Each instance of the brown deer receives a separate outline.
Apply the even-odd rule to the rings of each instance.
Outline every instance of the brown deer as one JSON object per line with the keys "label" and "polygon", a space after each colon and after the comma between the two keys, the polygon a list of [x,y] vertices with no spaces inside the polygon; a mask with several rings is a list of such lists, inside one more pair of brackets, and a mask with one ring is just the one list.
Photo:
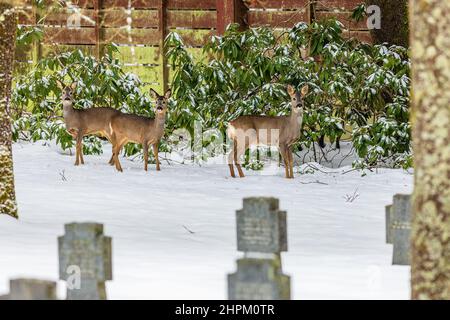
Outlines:
{"label": "brown deer", "polygon": [[118,157],[122,148],[126,143],[131,142],[141,144],[143,148],[144,158],[144,170],[148,171],[148,153],[149,145],[153,144],[153,151],[156,162],[156,170],[160,172],[160,164],[158,154],[160,140],[164,134],[167,106],[171,93],[170,88],[163,97],[151,88],[150,92],[152,96],[156,101],[156,113],[155,118],[151,118],[129,114],[119,114],[112,117],[110,126],[112,132],[113,156],[116,169],[121,172],[123,171]]}
{"label": "brown deer", "polygon": [[95,134],[105,137],[111,141],[111,133],[110,124],[112,117],[121,113],[120,111],[107,107],[98,107],[87,109],[73,109],[74,98],[73,97],[76,86],[76,82],[69,86],[65,86],[62,82],[58,82],[58,86],[62,89],[62,93],[63,115],[67,130],[72,137],[76,140],[76,158],[75,165],[84,164],[82,139],[85,135]]}
{"label": "brown deer", "polygon": [[293,169],[293,155],[292,146],[300,137],[303,119],[304,98],[308,91],[308,86],[304,86],[300,93],[289,85],[288,92],[291,98],[291,116],[278,116],[274,117],[266,116],[242,116],[230,122],[227,129],[227,135],[233,143],[233,148],[229,154],[228,161],[231,176],[235,177],[233,162],[236,166],[240,177],[245,177],[241,167],[240,158],[249,147],[259,145],[274,146],[278,147],[285,164],[285,172],[286,178],[294,178]]}

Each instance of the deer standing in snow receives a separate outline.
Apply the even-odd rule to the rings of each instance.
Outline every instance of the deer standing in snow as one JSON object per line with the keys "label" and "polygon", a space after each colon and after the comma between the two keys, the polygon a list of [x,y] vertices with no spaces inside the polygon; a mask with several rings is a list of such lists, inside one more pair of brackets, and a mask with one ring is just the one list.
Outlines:
{"label": "deer standing in snow", "polygon": [[119,172],[123,171],[118,157],[122,148],[126,143],[131,142],[141,144],[143,148],[144,158],[144,170],[148,170],[148,156],[149,144],[153,145],[153,151],[156,162],[156,170],[160,171],[160,164],[158,154],[160,140],[164,134],[167,106],[171,93],[170,88],[163,97],[151,88],[150,92],[152,96],[156,101],[156,113],[155,118],[150,118],[142,116],[121,113],[113,116],[110,123],[112,133],[111,140],[113,147],[113,162]]}
{"label": "deer standing in snow", "polygon": [[293,153],[292,146],[300,137],[303,119],[304,98],[308,92],[308,86],[304,86],[299,93],[289,84],[288,91],[291,101],[291,115],[287,116],[278,116],[274,117],[266,116],[242,116],[230,122],[227,129],[227,135],[233,142],[233,147],[228,156],[228,163],[231,176],[235,177],[233,162],[237,168],[240,178],[244,177],[241,165],[240,159],[247,149],[252,146],[265,145],[278,147],[285,164],[285,172],[286,178],[294,178],[293,169]]}
{"label": "deer standing in snow", "polygon": [[63,115],[67,130],[72,137],[76,140],[76,158],[75,165],[84,164],[83,153],[83,148],[82,141],[84,136],[92,134],[99,135],[105,137],[111,141],[111,136],[112,132],[110,127],[110,123],[113,116],[120,114],[121,112],[112,108],[106,107],[97,107],[86,109],[77,109],[73,108],[74,100],[74,92],[76,88],[76,82],[69,86],[65,86],[62,82],[58,82],[58,86],[62,89],[62,93]]}

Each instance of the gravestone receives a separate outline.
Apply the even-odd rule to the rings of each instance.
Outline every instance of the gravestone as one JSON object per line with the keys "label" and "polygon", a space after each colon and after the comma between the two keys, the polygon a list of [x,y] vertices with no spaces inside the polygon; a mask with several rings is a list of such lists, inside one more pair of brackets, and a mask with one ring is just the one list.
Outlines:
{"label": "gravestone", "polygon": [[67,284],[67,300],[95,300],[106,299],[105,281],[112,280],[112,275],[111,238],[103,235],[103,225],[95,223],[72,223],[65,225],[65,235],[58,238],[59,262],[59,275],[61,280],[65,280]]}
{"label": "gravestone", "polygon": [[411,195],[399,194],[395,195],[391,211],[391,226],[392,230],[393,252],[393,265],[410,265],[411,256],[410,253],[411,248],[410,244],[412,211],[412,204]]}
{"label": "gravestone", "polygon": [[6,299],[11,300],[56,300],[56,289],[57,285],[56,282],[50,281],[41,280],[33,279],[25,279],[14,279],[10,280],[10,292]]}
{"label": "gravestone", "polygon": [[[237,242],[238,250],[246,253],[245,257],[237,260],[237,272],[228,275],[228,296],[230,300],[289,300],[291,291],[290,284],[290,277],[282,273],[281,252],[287,251],[287,231],[286,212],[279,210],[279,200],[274,198],[246,198],[243,202],[243,209],[236,211],[237,231]],[[259,255],[258,257],[247,257],[248,253]]]}
{"label": "gravestone", "polygon": [[230,300],[290,300],[290,277],[282,273],[280,260],[274,259],[266,259],[244,258],[237,261],[237,272],[228,276],[228,291]]}
{"label": "gravestone", "polygon": [[388,205],[385,207],[385,211],[386,231],[386,243],[388,244],[392,244],[392,222],[391,224],[392,218],[392,205]]}
{"label": "gravestone", "polygon": [[279,253],[287,250],[286,211],[279,211],[279,200],[275,198],[246,198],[243,202],[243,209],[236,212],[237,226],[237,242],[239,251],[248,252],[275,253]]}

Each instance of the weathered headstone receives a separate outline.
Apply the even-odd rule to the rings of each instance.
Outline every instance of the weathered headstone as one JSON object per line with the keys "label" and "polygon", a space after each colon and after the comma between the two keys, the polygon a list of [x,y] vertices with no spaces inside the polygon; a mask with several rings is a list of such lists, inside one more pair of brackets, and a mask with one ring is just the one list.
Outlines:
{"label": "weathered headstone", "polygon": [[392,218],[392,205],[387,205],[385,208],[385,213],[386,231],[386,243],[390,244],[394,243],[392,241],[392,222],[391,224]]}
{"label": "weathered headstone", "polygon": [[243,209],[236,212],[237,230],[237,240],[238,250],[247,253],[258,254],[265,257],[245,257],[237,260],[237,272],[232,274],[228,275],[228,296],[230,300],[290,300],[290,277],[282,273],[281,252],[287,251],[287,236],[286,211],[279,211],[279,200],[274,198],[245,198],[243,204]]}
{"label": "weathered headstone", "polygon": [[9,300],[56,300],[56,290],[57,284],[53,281],[49,281],[33,279],[10,279],[10,291],[9,295],[5,296]]}
{"label": "weathered headstone", "polygon": [[228,291],[230,300],[290,300],[290,277],[282,273],[280,260],[274,259],[264,259],[245,258],[237,260],[237,272],[228,276]]}
{"label": "weathered headstone", "polygon": [[279,200],[275,198],[245,198],[243,204],[243,209],[236,212],[237,224],[237,242],[239,251],[248,252],[275,253],[279,253],[287,250],[286,211],[279,211]]}
{"label": "weathered headstone", "polygon": [[393,240],[393,265],[410,265],[410,251],[411,247],[410,245],[412,212],[411,205],[412,204],[411,195],[397,194],[394,198],[391,214],[392,242]]}
{"label": "weathered headstone", "polygon": [[58,238],[59,262],[59,273],[60,279],[67,281],[67,300],[93,300],[106,299],[105,281],[112,280],[111,238],[103,235],[103,225],[95,223],[73,223],[65,225],[65,235]]}

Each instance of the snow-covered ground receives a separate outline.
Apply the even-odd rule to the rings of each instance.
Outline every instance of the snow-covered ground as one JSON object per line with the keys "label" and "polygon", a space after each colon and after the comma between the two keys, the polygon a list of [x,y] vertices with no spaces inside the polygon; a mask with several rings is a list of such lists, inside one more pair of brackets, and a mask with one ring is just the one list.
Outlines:
{"label": "snow-covered ground", "polygon": [[[341,173],[351,168],[328,169],[315,165],[321,169],[313,174],[297,175],[295,180],[283,179],[284,169],[280,168],[273,175],[248,172],[246,179],[230,179],[227,166],[169,165],[163,161],[161,172],[156,172],[153,164],[148,173],[144,172],[141,163],[122,159],[124,172],[120,174],[107,164],[110,154],[108,147],[103,156],[85,156],[86,166],[73,167],[74,157],[61,155],[41,142],[33,144],[14,144],[14,157],[17,195],[21,217],[18,221],[0,214],[0,294],[7,291],[9,277],[28,277],[56,279],[58,275],[57,236],[63,235],[63,223],[92,221],[105,223],[105,234],[113,237],[113,280],[107,284],[109,299],[226,299],[226,274],[236,270],[235,261],[242,254],[236,251],[235,210],[242,208],[242,198],[249,196],[274,196],[280,198],[281,209],[287,210],[289,251],[283,254],[283,272],[292,276],[293,299],[409,299],[409,267],[391,266],[392,246],[385,244],[384,206],[390,203],[394,194],[411,192],[413,176],[401,170],[382,169],[362,177],[360,172]],[[352,202],[347,202],[345,198],[356,193],[360,195]],[[60,282],[59,290],[64,296],[64,283]]]}

